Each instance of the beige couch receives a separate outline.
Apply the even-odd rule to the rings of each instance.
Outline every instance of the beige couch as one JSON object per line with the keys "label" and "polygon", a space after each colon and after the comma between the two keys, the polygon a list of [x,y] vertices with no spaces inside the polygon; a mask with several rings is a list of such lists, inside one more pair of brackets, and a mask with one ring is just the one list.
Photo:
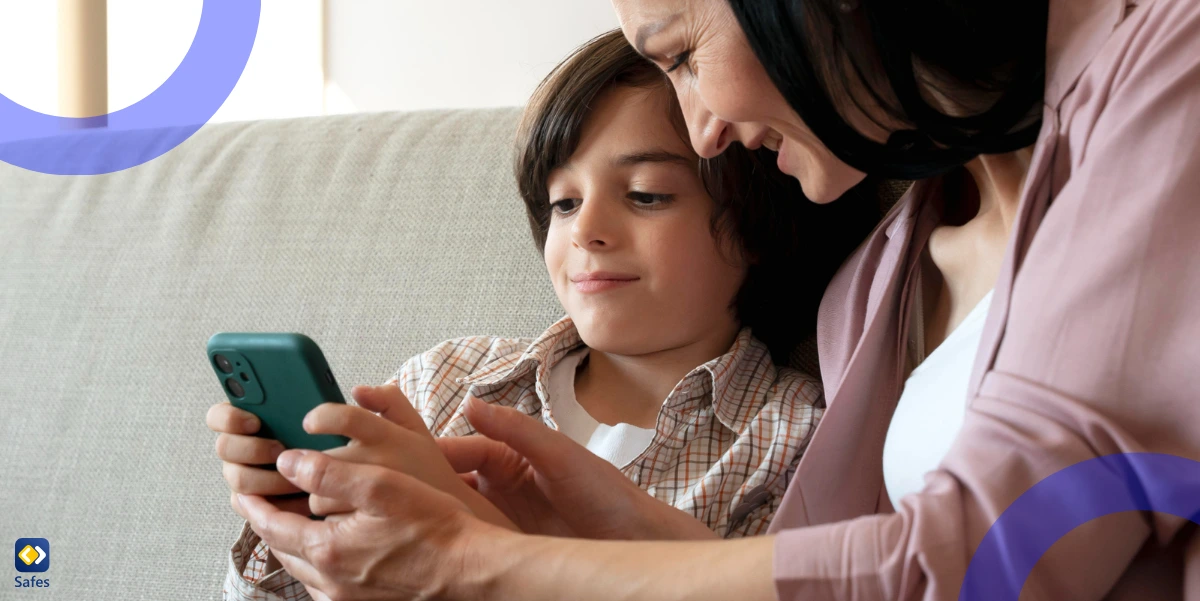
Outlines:
{"label": "beige couch", "polygon": [[116,174],[88,177],[41,176],[0,163],[0,543],[24,537],[46,537],[51,544],[50,588],[22,591],[0,583],[0,598],[80,601],[126,599],[183,600],[219,599],[227,552],[241,521],[232,511],[203,416],[223,396],[204,356],[209,335],[220,330],[301,331],[320,342],[342,386],[382,382],[410,355],[449,337],[471,334],[535,335],[561,313],[532,243],[511,175],[511,142],[517,111],[498,110],[362,115],[205,126],[196,136],[157,160]]}
{"label": "beige couch", "polygon": [[[530,236],[510,168],[517,108],[344,116],[206,126],[178,148],[142,166],[104,176],[68,177],[37,174],[0,163],[0,454],[0,538],[41,537],[51,542],[50,588],[20,591],[0,583],[0,597],[78,601],[132,599],[184,601],[219,598],[228,551],[242,520],[231,510],[204,416],[209,406],[225,399],[205,357],[205,342],[216,331],[300,331],[320,342],[341,386],[383,382],[410,356],[446,338],[475,334],[534,336],[562,314]],[[815,374],[815,354],[810,340],[791,357],[792,364]],[[883,195],[893,198],[904,186],[891,186]]]}

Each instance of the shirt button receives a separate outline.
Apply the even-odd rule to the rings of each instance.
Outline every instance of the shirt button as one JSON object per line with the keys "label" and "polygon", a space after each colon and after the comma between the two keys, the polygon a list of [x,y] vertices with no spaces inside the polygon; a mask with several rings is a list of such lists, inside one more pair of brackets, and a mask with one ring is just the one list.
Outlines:
{"label": "shirt button", "polygon": [[656,486],[652,485],[647,488],[647,493],[652,497],[656,495]]}

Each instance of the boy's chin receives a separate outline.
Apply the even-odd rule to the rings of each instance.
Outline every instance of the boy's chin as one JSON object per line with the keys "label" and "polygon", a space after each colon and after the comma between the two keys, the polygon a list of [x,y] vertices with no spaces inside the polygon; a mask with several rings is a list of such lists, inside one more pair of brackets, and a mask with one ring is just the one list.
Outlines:
{"label": "boy's chin", "polygon": [[655,351],[653,337],[648,335],[646,327],[631,323],[627,324],[606,323],[594,325],[587,323],[581,325],[577,320],[576,326],[582,340],[591,349],[601,352],[627,356],[647,354]]}

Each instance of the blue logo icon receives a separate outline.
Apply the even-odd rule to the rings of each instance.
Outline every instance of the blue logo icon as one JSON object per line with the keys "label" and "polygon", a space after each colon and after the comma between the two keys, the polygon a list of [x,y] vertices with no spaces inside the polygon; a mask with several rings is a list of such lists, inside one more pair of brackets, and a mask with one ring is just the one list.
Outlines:
{"label": "blue logo icon", "polygon": [[18,538],[15,544],[15,566],[18,572],[44,572],[48,570],[50,565],[50,544],[46,538]]}
{"label": "blue logo icon", "polygon": [[1016,601],[1035,564],[1058,540],[1075,528],[1094,519],[1120,512],[1158,512],[1200,523],[1200,462],[1172,455],[1153,453],[1127,453],[1096,457],[1065,468],[1046,478],[1024,493],[1006,509],[988,531],[969,563],[958,601]]}
{"label": "blue logo icon", "polygon": [[[59,175],[96,175],[124,170],[157,158],[184,142],[210,120],[228,97],[243,73],[255,42],[261,10],[261,0],[204,0],[200,23],[193,42],[181,64],[163,84],[148,96],[133,105],[101,117],[75,118],[53,116],[29,109],[0,94],[0,161],[35,172]],[[68,131],[97,127],[93,130],[65,136]]]}

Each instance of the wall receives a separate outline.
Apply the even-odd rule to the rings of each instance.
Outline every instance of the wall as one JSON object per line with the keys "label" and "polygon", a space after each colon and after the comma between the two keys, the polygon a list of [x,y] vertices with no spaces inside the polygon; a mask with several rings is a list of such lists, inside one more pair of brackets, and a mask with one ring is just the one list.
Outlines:
{"label": "wall", "polygon": [[[213,121],[277,118],[347,112],[463,107],[515,106],[523,104],[539,81],[570,51],[593,36],[618,26],[609,0],[262,0],[263,12],[255,48],[239,84]],[[114,111],[138,101],[166,80],[186,55],[199,22],[203,0],[108,0],[108,111]],[[56,42],[57,2],[53,0],[0,0],[0,93],[29,108],[51,114],[59,114]]]}
{"label": "wall", "polygon": [[57,47],[57,1],[0,0],[0,93],[23,106],[49,114],[58,114]]}
{"label": "wall", "polygon": [[610,0],[326,0],[326,110],[335,112],[425,109],[429,108],[509,106],[522,105],[541,79],[568,53],[583,42],[618,25]]}
{"label": "wall", "polygon": [[[322,114],[322,0],[262,0],[262,13],[256,43],[241,80],[212,121],[226,121]],[[149,94],[170,76],[187,52],[199,24],[203,0],[108,0],[108,112],[125,108]],[[53,0],[0,0],[0,93],[29,108],[50,114],[59,114],[56,33],[58,3]]]}

